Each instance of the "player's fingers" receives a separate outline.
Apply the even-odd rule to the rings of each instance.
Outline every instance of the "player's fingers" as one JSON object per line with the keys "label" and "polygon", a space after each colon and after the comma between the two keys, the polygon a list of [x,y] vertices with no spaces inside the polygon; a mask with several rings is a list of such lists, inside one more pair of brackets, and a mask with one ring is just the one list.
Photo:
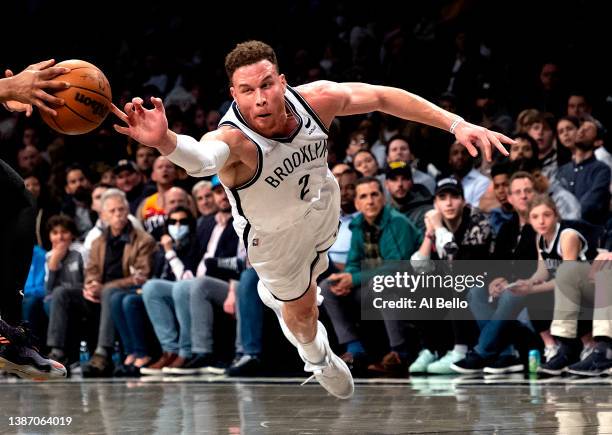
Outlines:
{"label": "player's fingers", "polygon": [[490,141],[485,132],[479,136],[480,146],[486,160],[487,161],[491,161],[491,157],[492,153],[491,148],[492,146]]}
{"label": "player's fingers", "polygon": [[42,88],[46,89],[63,90],[71,87],[70,82],[49,80],[50,81],[43,81],[39,83],[39,87]]}
{"label": "player's fingers", "polygon": [[5,78],[12,77],[14,75],[12,71],[10,69],[6,69],[5,72]]}
{"label": "player's fingers", "polygon": [[495,134],[490,135],[490,140],[493,144],[503,155],[508,156],[509,154],[508,150],[507,150]]}
{"label": "player's fingers", "polygon": [[133,103],[129,102],[124,106],[124,111],[127,115],[128,117],[132,114],[134,110],[134,106]]}
{"label": "player's fingers", "polygon": [[26,69],[29,69],[42,70],[47,68],[54,64],[55,63],[55,59],[51,59],[43,61],[31,65]]}
{"label": "player's fingers", "polygon": [[63,67],[52,67],[44,70],[39,73],[38,75],[41,80],[49,80],[54,78],[60,75],[65,74],[71,71],[69,68]]}
{"label": "player's fingers", "polygon": [[465,146],[469,153],[472,157],[476,157],[478,156],[478,152],[477,149],[472,142],[468,140],[468,141],[461,143]]}
{"label": "player's fingers", "polygon": [[112,103],[111,104],[111,109],[112,113],[116,115],[120,120],[126,123],[128,122],[128,119],[127,115],[118,108]]}
{"label": "player's fingers", "polygon": [[155,108],[155,109],[160,110],[163,112],[161,113],[165,113],[165,110],[162,99],[155,97],[151,97],[151,101]]}
{"label": "player's fingers", "polygon": [[136,97],[132,99],[132,102],[134,106],[134,110],[140,114],[144,112],[143,102],[142,98],[138,97]]}
{"label": "player's fingers", "polygon": [[28,104],[26,107],[26,117],[30,117],[31,116],[33,112],[33,108],[31,104]]}
{"label": "player's fingers", "polygon": [[38,90],[35,94],[39,99],[45,102],[57,105],[62,105],[64,104],[64,100],[60,98],[56,97],[41,90]]}
{"label": "player's fingers", "polygon": [[44,112],[52,116],[57,116],[57,112],[53,109],[45,105],[41,100],[37,99],[33,101],[35,106],[36,105],[41,112]]}
{"label": "player's fingers", "polygon": [[118,124],[114,124],[113,127],[118,133],[125,135],[129,135],[129,128],[117,125]]}

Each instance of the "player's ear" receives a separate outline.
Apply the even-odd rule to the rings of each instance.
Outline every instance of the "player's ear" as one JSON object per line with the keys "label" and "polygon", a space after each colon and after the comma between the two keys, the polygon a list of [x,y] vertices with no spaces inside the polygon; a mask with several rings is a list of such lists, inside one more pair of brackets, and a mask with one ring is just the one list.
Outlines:
{"label": "player's ear", "polygon": [[287,85],[287,83],[286,78],[284,74],[280,74],[279,77],[279,79],[283,87],[286,87]]}
{"label": "player's ear", "polygon": [[232,86],[230,86],[230,93],[233,99],[236,100],[236,95],[235,88]]}

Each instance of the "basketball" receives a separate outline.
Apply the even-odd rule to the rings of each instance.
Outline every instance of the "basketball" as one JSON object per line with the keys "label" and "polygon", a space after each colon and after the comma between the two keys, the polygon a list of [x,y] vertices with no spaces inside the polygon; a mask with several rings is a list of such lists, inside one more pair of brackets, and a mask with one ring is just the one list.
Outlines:
{"label": "basketball", "polygon": [[102,71],[93,64],[80,60],[67,60],[59,63],[55,66],[71,68],[70,72],[59,76],[53,80],[70,82],[71,88],[54,92],[55,96],[64,99],[65,103],[63,106],[51,106],[57,111],[57,118],[40,111],[42,119],[53,129],[61,133],[69,135],[77,135],[87,133],[98,127],[104,120],[109,112],[112,99],[110,84]]}

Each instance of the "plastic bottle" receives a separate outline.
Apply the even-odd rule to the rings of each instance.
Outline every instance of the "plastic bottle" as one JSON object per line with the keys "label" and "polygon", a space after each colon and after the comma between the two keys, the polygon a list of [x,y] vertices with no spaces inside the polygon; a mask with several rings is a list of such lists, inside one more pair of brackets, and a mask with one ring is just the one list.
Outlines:
{"label": "plastic bottle", "polygon": [[539,367],[541,362],[541,358],[540,353],[538,349],[533,349],[529,351],[528,357],[529,373],[537,373]]}
{"label": "plastic bottle", "polygon": [[87,363],[90,359],[90,355],[88,347],[86,341],[81,341],[80,344],[80,364],[83,365]]}

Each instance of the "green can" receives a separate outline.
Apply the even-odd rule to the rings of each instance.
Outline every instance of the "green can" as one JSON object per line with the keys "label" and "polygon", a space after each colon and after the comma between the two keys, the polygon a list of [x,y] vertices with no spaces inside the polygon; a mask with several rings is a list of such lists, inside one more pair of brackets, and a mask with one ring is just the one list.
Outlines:
{"label": "green can", "polygon": [[541,360],[540,351],[537,349],[533,349],[529,351],[528,358],[529,373],[537,373],[538,367],[540,366]]}

